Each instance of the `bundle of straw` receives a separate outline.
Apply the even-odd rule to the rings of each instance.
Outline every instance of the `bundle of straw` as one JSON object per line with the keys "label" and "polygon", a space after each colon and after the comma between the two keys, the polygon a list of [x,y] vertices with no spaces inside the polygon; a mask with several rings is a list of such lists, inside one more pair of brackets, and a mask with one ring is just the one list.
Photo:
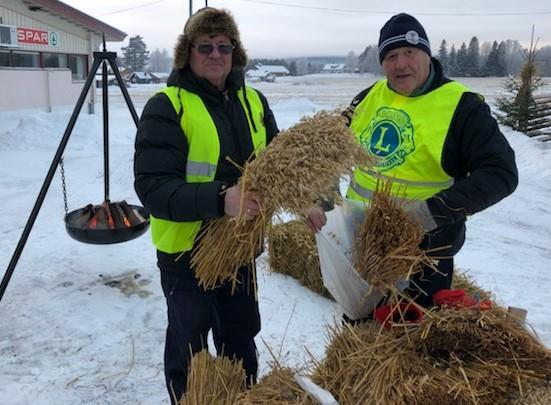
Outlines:
{"label": "bundle of straw", "polygon": [[328,298],[332,298],[330,294],[324,286],[321,274],[319,258],[315,238],[308,226],[302,220],[293,220],[288,222],[269,226],[267,231],[269,262],[272,271],[291,276],[296,279],[303,285],[313,291]]}
{"label": "bundle of straw", "polygon": [[354,326],[346,325],[340,329],[336,328],[330,329],[330,344],[327,349],[325,359],[316,365],[312,379],[319,385],[331,392],[341,405],[366,404],[398,405],[403,404],[421,404],[462,403],[448,392],[448,387],[453,386],[461,393],[466,392],[465,385],[448,375],[445,370],[436,369],[420,355],[408,349],[398,334],[381,331],[380,326],[371,322]]}
{"label": "bundle of straw", "polygon": [[350,174],[354,166],[366,166],[370,163],[366,153],[347,126],[345,118],[335,113],[321,112],[310,118],[304,118],[297,124],[279,134],[259,156],[245,167],[243,175],[238,182],[242,192],[254,194],[258,200],[262,213],[252,221],[247,221],[242,215],[232,219],[225,217],[211,221],[204,228],[197,248],[192,255],[192,264],[200,284],[205,288],[212,288],[227,280],[236,281],[235,273],[239,267],[247,263],[253,263],[256,256],[262,249],[264,231],[273,214],[278,210],[285,210],[295,215],[304,217],[306,211],[320,198],[337,200],[339,196],[334,186],[344,174]]}
{"label": "bundle of straw", "polygon": [[243,392],[237,397],[236,405],[285,405],[289,404],[300,405],[314,405],[318,402],[314,400],[295,382],[293,377],[295,372],[289,368],[277,366],[261,379],[258,383],[249,390]]}
{"label": "bundle of straw", "polygon": [[245,373],[241,361],[233,361],[226,357],[212,357],[206,349],[194,355],[191,361],[186,388],[186,392],[179,401],[179,405],[203,405],[207,404],[226,405],[231,405],[235,404],[237,396],[245,387]]}
{"label": "bundle of straw", "polygon": [[355,236],[352,258],[355,267],[359,274],[373,287],[383,291],[396,291],[396,283],[401,280],[409,279],[412,274],[421,270],[421,264],[433,265],[431,261],[419,246],[423,238],[423,231],[419,223],[408,215],[404,209],[402,200],[390,195],[392,187],[392,181],[384,182],[380,180],[367,208],[364,223],[360,226]]}
{"label": "bundle of straw", "polygon": [[528,387],[525,392],[513,401],[512,400],[512,405],[546,405],[551,404],[551,385],[547,384],[538,384]]}
{"label": "bundle of straw", "polygon": [[511,318],[503,307],[495,307],[489,310],[480,310],[476,308],[454,309],[443,309],[438,311],[427,313],[417,329],[411,334],[415,347],[437,359],[447,360],[452,356],[463,362],[477,362],[481,360],[499,364],[524,374],[528,377],[551,380],[551,351],[547,348],[519,322]]}
{"label": "bundle of straw", "polygon": [[468,295],[473,297],[477,297],[481,300],[492,299],[492,293],[483,289],[475,283],[473,279],[465,272],[458,272],[456,268],[456,270],[454,270],[454,274],[452,282],[452,289],[463,289]]}

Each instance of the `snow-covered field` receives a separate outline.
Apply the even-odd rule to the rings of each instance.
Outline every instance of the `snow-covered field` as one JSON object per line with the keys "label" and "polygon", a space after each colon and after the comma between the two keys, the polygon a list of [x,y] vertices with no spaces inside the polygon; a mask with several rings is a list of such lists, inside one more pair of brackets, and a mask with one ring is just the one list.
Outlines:
{"label": "snow-covered field", "polygon": [[[64,208],[60,175],[58,170],[0,307],[0,404],[13,405],[34,404],[158,404],[167,402],[162,366],[165,325],[165,306],[155,262],[155,254],[148,235],[123,244],[98,246],[76,242],[65,233],[63,220]],[[468,271],[482,287],[494,291],[501,304],[528,308],[528,320],[546,344],[551,345],[551,190],[551,142],[540,143],[504,127],[504,132],[515,150],[520,173],[520,185],[512,196],[469,220],[466,245],[456,258],[457,267]],[[3,113],[0,118],[0,276],[7,267],[70,116],[70,110],[51,113]],[[339,321],[340,312],[336,304],[309,291],[290,278],[268,272],[266,256],[259,259],[259,296],[263,327],[258,339],[262,373],[269,369],[269,346],[283,363],[293,366],[306,364],[308,351],[317,357],[323,356],[327,325]],[[254,84],[268,97],[281,129],[290,126],[303,115],[345,104],[362,89],[370,85],[376,78],[368,75],[313,75]],[[69,210],[103,201],[102,114],[91,116],[82,112],[64,153]],[[135,128],[119,92],[111,87],[110,108],[111,200],[139,203],[132,186],[132,159]],[[471,88],[483,94],[491,104],[501,90],[502,79],[489,78],[462,80]],[[161,85],[135,85],[129,89],[139,114],[148,97],[159,89]]]}

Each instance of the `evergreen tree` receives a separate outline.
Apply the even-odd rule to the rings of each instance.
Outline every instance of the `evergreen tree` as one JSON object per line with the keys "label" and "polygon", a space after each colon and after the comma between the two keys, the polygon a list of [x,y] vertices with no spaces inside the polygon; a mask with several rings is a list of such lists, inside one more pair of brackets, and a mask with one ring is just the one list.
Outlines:
{"label": "evergreen tree", "polygon": [[467,76],[468,70],[468,57],[467,48],[465,42],[463,42],[460,48],[457,52],[456,61],[456,75],[459,76]]}
{"label": "evergreen tree", "polygon": [[480,76],[479,66],[480,52],[479,45],[479,41],[475,35],[471,40],[467,51],[466,64],[466,72],[468,76],[476,77]]}
{"label": "evergreen tree", "polygon": [[354,72],[358,66],[358,58],[354,52],[350,51],[347,56],[345,62],[345,71],[348,72]]}
{"label": "evergreen tree", "polygon": [[505,42],[501,41],[498,46],[497,55],[496,72],[496,76],[501,77],[507,76],[508,72],[507,71],[507,47]]}
{"label": "evergreen tree", "polygon": [[297,76],[297,63],[295,61],[291,61],[289,64],[289,71],[291,76]]}
{"label": "evergreen tree", "polygon": [[444,73],[449,73],[449,66],[447,44],[445,39],[443,39],[440,46],[438,53],[438,58],[442,65],[444,70]]}
{"label": "evergreen tree", "polygon": [[538,116],[538,111],[534,101],[533,95],[536,89],[544,85],[541,79],[538,75],[537,67],[535,62],[537,51],[534,42],[534,28],[533,26],[530,47],[526,56],[526,61],[522,67],[520,74],[518,78],[512,77],[504,84],[508,94],[498,98],[497,102],[499,108],[505,115],[498,117],[502,123],[512,126],[513,128],[522,132],[526,132],[532,129],[530,125],[530,120]]}
{"label": "evergreen tree", "polygon": [[538,69],[542,76],[547,77],[551,76],[551,46],[547,45],[549,46],[544,46],[539,49],[538,54],[538,59],[536,62],[538,66]]}
{"label": "evergreen tree", "polygon": [[147,64],[149,59],[149,52],[141,36],[137,35],[129,39],[129,43],[127,47],[122,47],[123,57],[125,66],[135,71],[142,71]]}
{"label": "evergreen tree", "polygon": [[172,60],[168,53],[167,49],[160,50],[157,47],[151,54],[149,61],[148,70],[155,72],[170,72],[172,65]]}
{"label": "evergreen tree", "polygon": [[482,73],[486,76],[498,76],[497,71],[498,73],[498,45],[497,41],[494,41],[491,49],[489,53]]}
{"label": "evergreen tree", "polygon": [[452,45],[448,59],[448,75],[452,76],[456,76],[457,74],[457,54],[454,43]]}

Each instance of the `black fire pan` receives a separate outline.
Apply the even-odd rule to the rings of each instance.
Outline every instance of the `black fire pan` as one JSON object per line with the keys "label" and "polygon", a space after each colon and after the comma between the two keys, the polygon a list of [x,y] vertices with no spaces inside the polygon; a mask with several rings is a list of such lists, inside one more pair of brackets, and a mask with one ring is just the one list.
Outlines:
{"label": "black fire pan", "polygon": [[89,206],[69,212],[65,217],[66,230],[72,238],[80,242],[94,244],[111,244],[123,242],[131,240],[140,236],[146,232],[149,226],[149,215],[145,208],[134,205],[126,205],[131,209],[136,210],[143,220],[131,226],[117,226],[113,229],[95,229],[87,228],[86,224],[82,223],[82,218]]}

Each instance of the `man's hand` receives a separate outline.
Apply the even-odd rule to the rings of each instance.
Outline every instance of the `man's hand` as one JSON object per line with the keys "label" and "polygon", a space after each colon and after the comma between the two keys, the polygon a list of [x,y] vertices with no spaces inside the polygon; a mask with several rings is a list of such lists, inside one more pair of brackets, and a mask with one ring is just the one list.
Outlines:
{"label": "man's hand", "polygon": [[412,200],[406,202],[403,207],[406,212],[422,226],[424,232],[430,232],[438,227],[435,220],[430,211],[426,201],[418,200]]}
{"label": "man's hand", "polygon": [[326,224],[326,217],[325,213],[321,207],[317,206],[313,206],[307,210],[306,215],[306,223],[313,233],[316,233],[320,231],[322,227]]}
{"label": "man's hand", "polygon": [[241,216],[248,220],[252,220],[260,214],[260,208],[258,203],[254,196],[250,194],[243,195],[243,197],[239,186],[235,185],[226,190],[224,200],[224,210],[226,215],[233,217]]}

